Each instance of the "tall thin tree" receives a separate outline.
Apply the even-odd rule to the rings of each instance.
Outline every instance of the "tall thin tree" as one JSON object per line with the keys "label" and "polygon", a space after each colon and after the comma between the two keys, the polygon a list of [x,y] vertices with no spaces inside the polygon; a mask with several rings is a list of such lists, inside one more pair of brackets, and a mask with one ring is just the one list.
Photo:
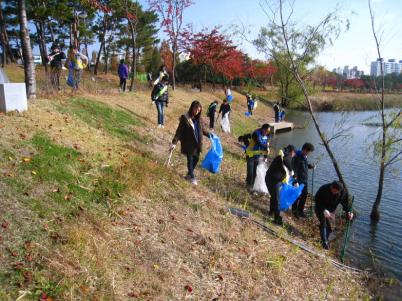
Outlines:
{"label": "tall thin tree", "polygon": [[36,99],[36,88],[35,69],[32,52],[30,37],[28,27],[28,23],[26,9],[26,5],[25,0],[18,0],[18,11],[20,30],[20,36],[22,48],[22,53],[24,61],[24,68],[26,88],[27,95],[28,99]]}

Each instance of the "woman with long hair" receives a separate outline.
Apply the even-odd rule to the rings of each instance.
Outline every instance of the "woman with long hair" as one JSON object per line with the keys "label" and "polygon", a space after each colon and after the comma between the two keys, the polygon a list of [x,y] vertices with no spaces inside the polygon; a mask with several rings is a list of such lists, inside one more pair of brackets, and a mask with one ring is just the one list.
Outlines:
{"label": "woman with long hair", "polygon": [[193,185],[197,185],[197,181],[193,171],[195,169],[199,160],[200,154],[202,151],[202,141],[203,135],[210,137],[209,131],[205,129],[202,119],[202,107],[200,101],[193,101],[187,113],[183,114],[180,118],[179,124],[171,145],[171,151],[175,148],[178,141],[181,141],[181,153],[187,157],[187,167],[188,171],[186,179],[190,180]]}

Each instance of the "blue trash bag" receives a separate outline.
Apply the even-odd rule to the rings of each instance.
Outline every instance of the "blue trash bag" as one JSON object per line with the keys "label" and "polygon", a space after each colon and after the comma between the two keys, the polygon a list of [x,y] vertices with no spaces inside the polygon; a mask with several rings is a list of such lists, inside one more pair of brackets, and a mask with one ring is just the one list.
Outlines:
{"label": "blue trash bag", "polygon": [[202,163],[202,168],[206,169],[212,173],[218,173],[220,168],[220,165],[222,161],[223,157],[223,150],[219,137],[213,134],[212,133],[210,138],[211,142],[211,147],[204,159]]}
{"label": "blue trash bag", "polygon": [[293,179],[292,177],[288,184],[283,183],[281,186],[279,193],[279,210],[282,211],[286,211],[300,196],[304,187],[304,184],[300,184],[299,187],[297,187],[293,186]]}
{"label": "blue trash bag", "polygon": [[244,114],[246,117],[250,117],[251,116],[250,112],[245,112]]}
{"label": "blue trash bag", "polygon": [[67,83],[68,86],[73,87],[74,85],[73,69],[72,63],[70,62],[69,66],[69,70],[68,74]]}
{"label": "blue trash bag", "polygon": [[233,99],[233,96],[231,95],[227,95],[227,97],[226,97],[228,102],[231,103]]}

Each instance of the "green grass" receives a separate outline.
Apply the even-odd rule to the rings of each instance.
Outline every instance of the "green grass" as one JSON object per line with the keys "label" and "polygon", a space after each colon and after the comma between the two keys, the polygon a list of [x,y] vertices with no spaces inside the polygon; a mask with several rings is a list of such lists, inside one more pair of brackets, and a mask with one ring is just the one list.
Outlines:
{"label": "green grass", "polygon": [[141,124],[139,120],[132,115],[122,110],[114,108],[113,107],[103,103],[83,98],[71,98],[65,103],[57,105],[57,109],[61,112],[70,114],[78,118],[94,128],[101,129],[109,134],[125,141],[137,140],[141,142],[141,138],[134,129],[135,126],[140,126]]}

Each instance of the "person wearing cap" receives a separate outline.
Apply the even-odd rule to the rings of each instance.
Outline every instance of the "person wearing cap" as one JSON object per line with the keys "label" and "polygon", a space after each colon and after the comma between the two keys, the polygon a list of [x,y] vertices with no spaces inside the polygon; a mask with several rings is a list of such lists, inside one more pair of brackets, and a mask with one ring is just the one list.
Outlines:
{"label": "person wearing cap", "polygon": [[59,44],[55,42],[51,47],[51,52],[48,57],[48,61],[50,62],[51,72],[51,77],[50,75],[52,87],[55,89],[60,90],[60,76],[63,62],[62,61],[66,59],[66,55],[62,50],[61,52],[60,46]]}
{"label": "person wearing cap", "polygon": [[279,205],[279,193],[282,183],[289,183],[289,177],[293,175],[292,172],[292,159],[295,154],[295,149],[293,145],[289,145],[279,152],[279,156],[275,157],[268,169],[265,180],[268,190],[270,194],[270,204],[269,215],[274,216],[274,223],[281,225],[283,224],[282,217],[280,216]]}
{"label": "person wearing cap", "polygon": [[321,186],[317,192],[314,198],[315,204],[315,213],[320,223],[319,227],[322,247],[329,250],[330,246],[328,239],[329,236],[332,231],[330,220],[333,220],[335,217],[335,211],[338,205],[341,204],[349,220],[353,220],[353,214],[351,204],[349,201],[349,197],[347,192],[346,192],[342,183],[338,181],[334,181],[334,182]]}

